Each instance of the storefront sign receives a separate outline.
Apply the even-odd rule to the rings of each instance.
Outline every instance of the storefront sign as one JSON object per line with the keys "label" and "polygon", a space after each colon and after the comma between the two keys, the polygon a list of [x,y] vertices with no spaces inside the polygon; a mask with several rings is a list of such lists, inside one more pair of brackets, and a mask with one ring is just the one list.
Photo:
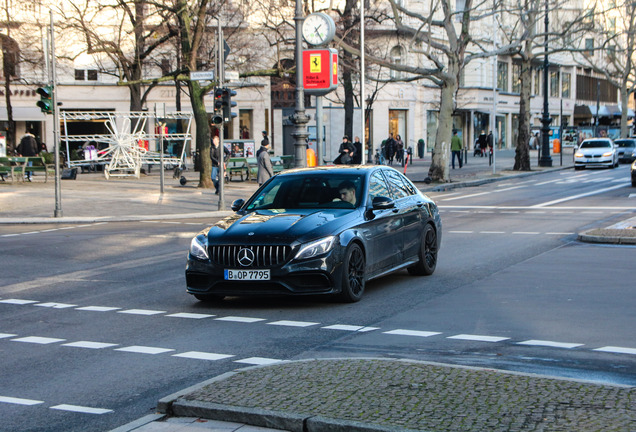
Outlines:
{"label": "storefront sign", "polygon": [[337,88],[337,70],[338,54],[336,49],[312,49],[303,51],[303,86],[305,93],[318,96],[327,94]]}

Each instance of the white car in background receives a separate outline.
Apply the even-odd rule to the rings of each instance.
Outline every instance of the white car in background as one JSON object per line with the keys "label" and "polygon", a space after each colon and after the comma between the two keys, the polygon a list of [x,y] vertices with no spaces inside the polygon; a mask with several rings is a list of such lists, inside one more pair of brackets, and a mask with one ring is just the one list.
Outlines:
{"label": "white car in background", "polygon": [[574,155],[574,163],[575,169],[580,169],[588,167],[603,167],[614,168],[618,166],[619,160],[618,149],[612,139],[608,138],[594,138],[584,140],[580,145]]}

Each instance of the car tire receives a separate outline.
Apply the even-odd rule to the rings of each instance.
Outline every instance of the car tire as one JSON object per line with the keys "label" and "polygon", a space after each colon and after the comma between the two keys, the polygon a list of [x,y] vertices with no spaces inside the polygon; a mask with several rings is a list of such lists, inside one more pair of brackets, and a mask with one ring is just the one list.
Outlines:
{"label": "car tire", "polygon": [[431,224],[427,224],[424,230],[420,246],[419,257],[419,261],[415,264],[407,268],[408,272],[412,275],[425,276],[432,275],[436,269],[438,249],[438,239],[436,231]]}
{"label": "car tire", "polygon": [[585,167],[581,166],[575,166],[574,169],[578,171],[579,170],[581,170]]}
{"label": "car tire", "polygon": [[352,243],[346,250],[343,265],[341,288],[340,299],[345,302],[355,302],[359,301],[364,293],[365,285],[365,276],[366,264],[364,254],[360,246],[356,243]]}
{"label": "car tire", "polygon": [[225,296],[219,295],[212,295],[194,294],[194,297],[200,301],[205,302],[211,303],[215,302],[219,302],[223,300]]}

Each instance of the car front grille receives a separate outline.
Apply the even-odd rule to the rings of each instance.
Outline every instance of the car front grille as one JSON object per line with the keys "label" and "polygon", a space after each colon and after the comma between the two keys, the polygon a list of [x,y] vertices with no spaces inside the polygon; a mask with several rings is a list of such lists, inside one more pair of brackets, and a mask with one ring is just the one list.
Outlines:
{"label": "car front grille", "polygon": [[[252,245],[248,246],[230,245],[213,245],[208,248],[209,255],[212,262],[217,265],[232,268],[267,268],[279,266],[290,260],[291,247],[286,245]],[[239,252],[243,249],[248,249],[253,253],[254,259],[251,265],[246,266],[239,263]]]}

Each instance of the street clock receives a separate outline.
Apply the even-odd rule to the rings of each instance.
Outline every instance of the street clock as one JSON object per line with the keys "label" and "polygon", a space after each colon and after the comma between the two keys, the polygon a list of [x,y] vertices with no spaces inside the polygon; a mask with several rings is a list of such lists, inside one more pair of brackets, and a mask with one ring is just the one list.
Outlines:
{"label": "street clock", "polygon": [[335,35],[335,24],[331,16],[325,13],[317,12],[319,13],[312,13],[305,18],[302,29],[303,38],[309,45],[318,46],[325,45],[331,41]]}

